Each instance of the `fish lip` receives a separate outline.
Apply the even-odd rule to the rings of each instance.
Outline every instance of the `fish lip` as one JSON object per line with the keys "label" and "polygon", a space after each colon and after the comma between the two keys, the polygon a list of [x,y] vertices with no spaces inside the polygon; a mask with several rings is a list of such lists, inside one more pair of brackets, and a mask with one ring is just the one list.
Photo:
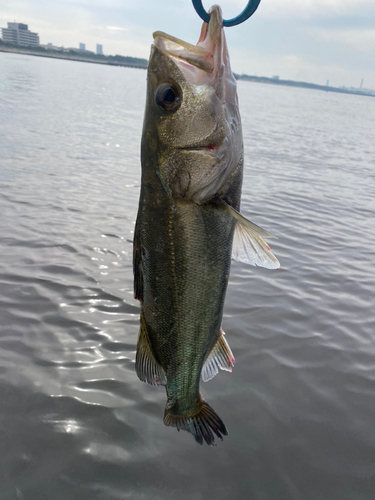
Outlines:
{"label": "fish lip", "polygon": [[176,148],[180,150],[195,151],[201,152],[203,151],[207,152],[210,154],[215,155],[222,145],[223,145],[224,139],[223,140],[215,144],[204,145],[200,146],[199,145],[187,146],[183,146]]}
{"label": "fish lip", "polygon": [[207,152],[214,155],[217,149],[219,149],[220,145],[216,146],[197,146],[187,147],[183,147],[177,148],[181,150],[192,151],[203,152],[201,151]]}

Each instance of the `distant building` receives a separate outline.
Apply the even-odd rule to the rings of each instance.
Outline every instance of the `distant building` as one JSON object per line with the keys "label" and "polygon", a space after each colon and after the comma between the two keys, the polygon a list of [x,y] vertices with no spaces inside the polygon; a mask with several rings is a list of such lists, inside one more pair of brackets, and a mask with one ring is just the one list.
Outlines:
{"label": "distant building", "polygon": [[52,43],[48,43],[44,45],[41,44],[41,47],[45,48],[46,50],[50,50],[62,52],[69,52],[69,49],[67,49],[62,46],[57,46],[52,44]]}
{"label": "distant building", "polygon": [[96,47],[96,54],[99,55],[103,55],[103,46],[101,44],[97,44]]}
{"label": "distant building", "polygon": [[39,46],[39,35],[28,30],[28,25],[20,23],[9,22],[7,23],[8,27],[6,28],[1,28],[2,34],[2,38],[3,42],[17,45],[30,46]]}
{"label": "distant building", "polygon": [[44,45],[40,45],[43,47],[48,50],[61,50],[61,48],[52,44],[53,43],[48,43]]}
{"label": "distant building", "polygon": [[86,45],[83,43],[79,43],[79,50],[85,51],[86,49]]}
{"label": "distant building", "polygon": [[281,78],[277,75],[276,75],[272,77],[272,80],[278,80]]}

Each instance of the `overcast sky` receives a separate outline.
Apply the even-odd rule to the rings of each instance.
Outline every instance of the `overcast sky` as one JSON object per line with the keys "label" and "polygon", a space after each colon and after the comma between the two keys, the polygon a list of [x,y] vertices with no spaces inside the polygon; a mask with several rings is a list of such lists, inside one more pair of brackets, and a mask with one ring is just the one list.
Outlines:
{"label": "overcast sky", "polygon": [[[233,71],[247,74],[305,81],[323,84],[329,79],[330,85],[358,87],[364,78],[363,87],[375,89],[375,0],[262,0],[254,16],[241,25],[226,30]],[[161,30],[195,44],[200,32],[201,21],[189,0],[0,0],[0,27],[6,27],[6,22],[15,20],[29,25],[29,30],[39,33],[41,44],[50,43],[67,47],[78,47],[79,42],[84,42],[88,50],[95,50],[97,43],[103,44],[104,54],[117,54],[148,58],[153,31]],[[224,18],[234,17],[245,7],[247,0],[221,0]],[[211,4],[204,0],[204,5],[207,11]]]}

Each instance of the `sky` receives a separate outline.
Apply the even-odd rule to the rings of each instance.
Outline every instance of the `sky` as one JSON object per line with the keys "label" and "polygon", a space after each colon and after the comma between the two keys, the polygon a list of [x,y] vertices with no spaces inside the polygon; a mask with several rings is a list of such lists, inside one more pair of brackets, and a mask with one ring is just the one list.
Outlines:
{"label": "sky", "polygon": [[[232,69],[235,73],[271,77],[277,75],[281,78],[309,82],[325,85],[327,81],[333,86],[359,87],[363,78],[363,88],[375,89],[375,0],[262,0],[254,16],[241,25],[225,29],[231,58]],[[202,22],[196,13],[190,0],[0,0],[0,27],[6,27],[9,20],[28,24],[30,30],[39,34],[41,44],[51,43],[68,47],[78,47],[79,42],[86,43],[86,49],[95,51],[97,43],[102,44],[105,55],[116,54],[148,58],[154,30],[161,30],[192,43],[197,43]],[[224,18],[229,19],[239,14],[247,4],[247,0],[220,0]],[[203,0],[204,7],[208,10],[211,4]]]}

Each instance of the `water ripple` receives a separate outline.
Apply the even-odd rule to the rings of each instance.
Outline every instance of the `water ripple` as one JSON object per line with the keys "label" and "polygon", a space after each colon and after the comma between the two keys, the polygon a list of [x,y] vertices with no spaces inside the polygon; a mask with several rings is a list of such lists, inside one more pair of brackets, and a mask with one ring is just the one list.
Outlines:
{"label": "water ripple", "polygon": [[239,81],[246,159],[242,206],[243,215],[279,237],[269,243],[283,266],[273,272],[233,262],[222,324],[237,361],[232,374],[221,373],[201,390],[226,424],[230,434],[216,449],[198,448],[189,435],[165,427],[162,422],[166,397],[165,390],[140,383],[135,373],[134,362],[139,323],[139,304],[133,299],[132,246],[140,183],[139,149],[145,93],[145,72],[1,53],[2,69],[0,76],[0,149],[3,155],[0,171],[0,319],[0,375],[2,452],[0,462],[3,475],[1,491],[4,498],[105,499],[156,499],[251,498],[255,500],[372,499],[375,440],[373,431],[375,364],[375,340],[373,249],[375,243],[373,186],[375,147],[371,132],[375,116],[375,100]]}

